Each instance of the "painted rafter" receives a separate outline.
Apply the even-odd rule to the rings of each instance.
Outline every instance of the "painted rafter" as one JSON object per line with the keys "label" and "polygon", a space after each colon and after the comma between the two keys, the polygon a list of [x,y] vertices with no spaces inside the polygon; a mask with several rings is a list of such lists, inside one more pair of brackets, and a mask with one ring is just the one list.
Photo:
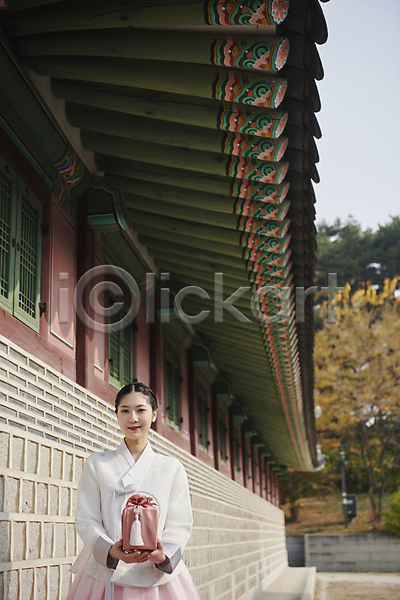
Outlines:
{"label": "painted rafter", "polygon": [[[222,106],[217,100],[195,98],[174,93],[156,92],[124,86],[108,86],[104,84],[90,84],[86,82],[76,82],[64,80],[52,80],[52,90],[55,96],[72,103],[95,108],[122,113],[124,119],[129,115],[134,115],[148,119],[160,120],[167,122],[198,126],[209,129],[219,129],[257,136],[276,138],[280,136],[284,130],[288,119],[288,113],[278,109],[270,109],[253,106],[249,108],[233,103],[226,103]],[[300,123],[295,124],[300,130]]]}
{"label": "painted rafter", "polygon": [[169,92],[244,104],[248,107],[257,106],[276,109],[282,101],[287,89],[287,80],[274,75],[265,75],[259,71],[249,72],[237,70],[219,69],[215,67],[155,61],[139,61],[106,57],[100,61],[94,57],[60,57],[44,56],[42,57],[28,57],[23,61],[38,74],[52,77],[91,82],[140,87],[145,89]]}
{"label": "painted rafter", "polygon": [[[122,29],[129,27],[141,28],[174,27],[192,27],[208,25],[235,25],[274,26],[280,24],[287,16],[287,8],[273,8],[273,0],[237,0],[231,1],[211,0],[207,2],[200,0],[176,4],[176,0],[166,0],[154,10],[154,0],[148,0],[115,2],[111,5],[105,0],[92,0],[83,3],[79,0],[69,0],[68,2],[56,3],[47,7],[43,16],[42,2],[37,2],[37,7],[10,15],[5,22],[8,35],[13,36],[27,35],[35,33],[97,29],[97,30],[113,28]],[[31,7],[33,3],[29,3],[27,7]]]}
{"label": "painted rafter", "polygon": [[79,105],[68,103],[66,109],[67,116],[71,124],[83,130],[145,142],[153,140],[160,144],[181,147],[189,147],[194,150],[198,150],[214,152],[223,152],[228,155],[243,156],[263,160],[279,162],[283,157],[288,144],[288,138],[281,136],[277,139],[264,138],[260,136],[248,135],[228,131],[223,135],[221,144],[221,132],[216,129],[212,131],[203,127],[191,126],[174,123],[166,123],[162,121],[137,117],[107,110],[95,109]]}
{"label": "painted rafter", "polygon": [[228,36],[217,38],[212,35],[189,33],[181,33],[178,37],[175,32],[107,29],[107,31],[98,30],[86,32],[83,37],[81,31],[42,33],[38,35],[26,35],[15,40],[14,47],[20,57],[39,56],[86,56],[127,58],[138,60],[149,60],[221,66],[236,68],[254,69],[260,71],[275,72],[284,67],[289,53],[289,43],[287,38],[258,36],[252,38],[234,39]]}

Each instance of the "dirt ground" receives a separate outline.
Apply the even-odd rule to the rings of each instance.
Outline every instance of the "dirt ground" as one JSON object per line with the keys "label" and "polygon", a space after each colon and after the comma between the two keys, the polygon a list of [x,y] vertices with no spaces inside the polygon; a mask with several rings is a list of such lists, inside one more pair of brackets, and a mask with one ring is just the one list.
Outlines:
{"label": "dirt ground", "polygon": [[400,600],[400,573],[333,573],[321,572],[317,574],[315,596],[314,600]]}
{"label": "dirt ground", "polygon": [[[357,496],[358,515],[349,525],[345,530],[340,493],[333,495],[329,495],[325,497],[304,498],[298,501],[300,508],[298,518],[296,522],[286,522],[286,535],[301,534],[314,534],[318,533],[329,534],[342,534],[377,533],[383,531],[384,519],[379,525],[374,521],[368,497],[365,493]],[[392,497],[388,493],[384,501],[384,509],[388,509],[388,503]],[[289,515],[289,506],[283,506],[286,517]]]}

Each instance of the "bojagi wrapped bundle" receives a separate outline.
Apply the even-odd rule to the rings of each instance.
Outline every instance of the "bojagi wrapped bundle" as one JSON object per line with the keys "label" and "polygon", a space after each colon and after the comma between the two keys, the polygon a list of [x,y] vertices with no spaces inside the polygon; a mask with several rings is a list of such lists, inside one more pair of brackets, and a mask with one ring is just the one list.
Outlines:
{"label": "bojagi wrapped bundle", "polygon": [[157,548],[158,514],[158,505],[156,500],[151,496],[141,493],[137,493],[129,497],[122,512],[122,529],[123,551],[136,549],[152,551]]}

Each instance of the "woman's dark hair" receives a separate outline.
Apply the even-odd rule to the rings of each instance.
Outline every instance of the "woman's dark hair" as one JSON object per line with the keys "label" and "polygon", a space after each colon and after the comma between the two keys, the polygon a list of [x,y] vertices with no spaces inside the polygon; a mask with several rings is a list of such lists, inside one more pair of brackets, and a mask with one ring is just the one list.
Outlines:
{"label": "woman's dark hair", "polygon": [[120,389],[116,396],[115,403],[115,412],[117,413],[120,402],[123,397],[133,392],[139,392],[149,397],[149,402],[153,411],[155,411],[158,409],[158,405],[156,397],[152,390],[144,384],[133,379],[132,383],[126,385]]}

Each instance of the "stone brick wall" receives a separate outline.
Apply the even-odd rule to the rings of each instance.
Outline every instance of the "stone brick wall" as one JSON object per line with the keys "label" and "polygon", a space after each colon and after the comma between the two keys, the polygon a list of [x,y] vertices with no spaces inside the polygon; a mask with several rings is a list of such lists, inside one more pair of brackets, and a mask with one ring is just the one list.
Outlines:
{"label": "stone brick wall", "polygon": [[305,538],[305,552],[306,566],[315,566],[318,571],[349,572],[400,572],[400,538],[387,534],[358,534],[316,535],[307,534]]}
{"label": "stone brick wall", "polygon": [[[88,452],[116,447],[121,438],[113,410],[108,404],[0,336],[0,597],[6,600],[64,600],[71,580],[69,569],[82,546],[73,526],[77,483]],[[287,566],[283,512],[152,431],[151,441],[155,451],[176,456],[185,466],[189,479],[194,517],[193,533],[184,557],[203,600],[251,600]]]}
{"label": "stone brick wall", "polygon": [[288,554],[288,560],[289,566],[294,567],[305,567],[305,535],[287,535],[286,538],[286,542]]}

